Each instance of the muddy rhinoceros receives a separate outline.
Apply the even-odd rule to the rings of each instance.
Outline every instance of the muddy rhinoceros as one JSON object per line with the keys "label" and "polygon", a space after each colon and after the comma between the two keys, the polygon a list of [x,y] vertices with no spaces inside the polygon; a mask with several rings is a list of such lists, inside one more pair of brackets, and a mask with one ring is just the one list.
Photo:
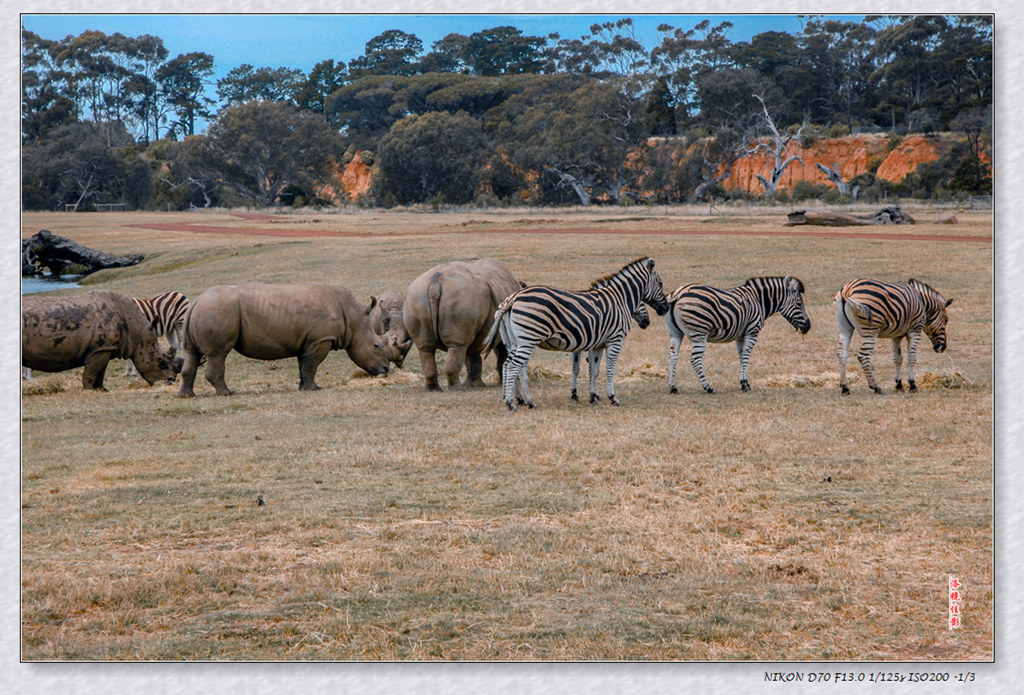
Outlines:
{"label": "muddy rhinoceros", "polygon": [[386,344],[391,353],[390,358],[398,368],[402,367],[406,356],[411,347],[412,342],[405,327],[403,316],[403,297],[394,291],[386,291],[377,295],[377,302],[370,312],[371,329],[377,334],[385,338]]}
{"label": "muddy rhinoceros", "polygon": [[389,361],[385,343],[370,329],[369,312],[377,301],[372,297],[370,307],[363,307],[348,289],[340,286],[316,283],[274,284],[249,283],[235,286],[215,286],[204,292],[192,304],[184,321],[184,360],[180,396],[191,397],[200,360],[204,355],[207,360],[205,376],[221,396],[232,394],[224,381],[225,359],[232,349],[247,357],[263,360],[275,360],[295,356],[299,362],[300,390],[319,390],[314,380],[318,367],[331,350],[344,349],[355,364],[374,376],[388,371]]}
{"label": "muddy rhinoceros", "polygon": [[159,347],[155,336],[142,313],[130,298],[112,291],[98,290],[79,295],[60,297],[27,296],[22,299],[22,365],[33,370],[56,372],[84,366],[83,389],[106,390],[103,385],[105,370],[111,358],[131,359],[144,379],[151,385],[159,381],[172,383],[182,367],[182,359],[174,359]]}
{"label": "muddy rhinoceros", "polygon": [[[449,389],[482,386],[482,358],[485,338],[493,322],[496,309],[505,297],[520,289],[521,285],[502,262],[492,258],[484,258],[473,262],[453,262],[436,266],[422,274],[411,283],[406,294],[403,311],[405,327],[419,351],[421,365],[427,390],[440,390],[434,353],[439,349],[447,351],[444,368]],[[496,349],[499,375],[506,355],[503,345]],[[466,382],[461,384],[459,378],[464,363],[467,370]]]}

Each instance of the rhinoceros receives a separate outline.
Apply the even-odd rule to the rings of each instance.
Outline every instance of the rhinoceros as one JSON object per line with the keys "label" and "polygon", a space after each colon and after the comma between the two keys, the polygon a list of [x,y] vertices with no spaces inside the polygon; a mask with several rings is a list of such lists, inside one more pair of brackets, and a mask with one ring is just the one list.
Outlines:
{"label": "rhinoceros", "polygon": [[[482,375],[482,359],[484,340],[493,323],[495,311],[504,298],[522,287],[504,263],[494,258],[483,258],[472,262],[457,261],[433,267],[414,280],[407,289],[403,311],[405,327],[419,351],[421,366],[427,390],[440,390],[435,353],[438,349],[447,351],[444,368],[449,390],[483,386]],[[506,353],[502,344],[497,347],[497,368],[500,375]],[[460,374],[464,364],[467,370],[466,382],[460,383]]]}
{"label": "rhinoceros", "polygon": [[22,301],[22,365],[33,370],[56,372],[84,366],[83,389],[106,391],[103,385],[105,370],[111,358],[131,359],[144,379],[151,385],[157,382],[173,383],[182,366],[182,360],[173,358],[159,347],[154,333],[142,313],[130,298],[112,291],[96,290],[85,294],[61,297],[26,296]]}
{"label": "rhinoceros", "polygon": [[300,390],[319,390],[314,380],[318,367],[330,351],[343,349],[358,366],[372,375],[388,372],[388,352],[382,339],[370,329],[369,314],[377,300],[372,297],[369,307],[362,306],[350,290],[341,286],[317,283],[285,284],[250,283],[236,286],[216,286],[208,289],[192,303],[184,322],[184,363],[179,397],[194,397],[193,385],[200,361],[204,355],[208,361],[204,375],[219,395],[231,395],[224,378],[226,356],[233,350],[247,357],[263,360],[275,360],[295,356],[299,362]]}
{"label": "rhinoceros", "polygon": [[403,316],[403,297],[394,291],[386,291],[377,295],[377,302],[370,312],[371,327],[374,332],[384,338],[387,346],[391,352],[390,359],[399,368],[403,367],[404,360],[412,345],[412,341],[405,327]]}

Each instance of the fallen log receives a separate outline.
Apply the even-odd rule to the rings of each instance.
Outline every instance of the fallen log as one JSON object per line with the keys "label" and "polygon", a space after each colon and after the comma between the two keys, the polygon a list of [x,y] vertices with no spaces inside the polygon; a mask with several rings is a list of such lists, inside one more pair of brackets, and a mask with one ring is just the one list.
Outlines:
{"label": "fallen log", "polygon": [[850,226],[873,225],[902,224],[915,224],[915,220],[897,206],[890,206],[882,209],[872,215],[855,215],[832,211],[810,211],[802,210],[789,213],[787,222],[785,226],[807,225],[828,226]]}
{"label": "fallen log", "polygon": [[124,257],[97,251],[81,245],[74,241],[54,234],[48,230],[41,230],[36,234],[22,241],[22,276],[35,276],[44,274],[44,269],[49,271],[52,276],[59,277],[71,266],[78,266],[80,274],[89,274],[105,268],[125,267],[137,264],[145,257],[141,253]]}

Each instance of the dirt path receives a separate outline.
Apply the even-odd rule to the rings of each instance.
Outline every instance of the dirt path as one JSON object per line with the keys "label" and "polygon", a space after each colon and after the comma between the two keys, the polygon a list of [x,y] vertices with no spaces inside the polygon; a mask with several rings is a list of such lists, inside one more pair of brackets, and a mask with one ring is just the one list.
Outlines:
{"label": "dirt path", "polygon": [[[992,243],[992,236],[962,236],[950,235],[818,230],[809,231],[781,230],[659,230],[577,228],[563,229],[541,228],[478,229],[452,229],[403,233],[399,236],[416,236],[440,234],[554,234],[623,235],[711,236],[763,236],[841,238],[898,241],[959,242]],[[141,223],[128,225],[135,228],[163,231],[174,231],[213,234],[246,235],[301,238],[346,237],[380,237],[397,235],[366,232],[338,232],[310,229],[246,229],[196,224],[166,223]],[[283,218],[267,215],[236,215],[243,219],[261,221],[280,220]]]}

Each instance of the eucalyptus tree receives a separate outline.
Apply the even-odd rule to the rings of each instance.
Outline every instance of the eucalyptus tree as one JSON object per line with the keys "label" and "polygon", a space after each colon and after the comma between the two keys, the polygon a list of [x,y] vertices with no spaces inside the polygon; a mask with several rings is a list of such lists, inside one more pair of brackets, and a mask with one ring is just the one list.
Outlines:
{"label": "eucalyptus tree", "polygon": [[234,68],[223,78],[217,81],[217,96],[227,106],[248,101],[269,101],[296,104],[295,96],[306,82],[306,76],[299,70],[283,67],[276,68],[264,67],[257,68],[247,63]]}
{"label": "eucalyptus tree", "polygon": [[45,39],[32,32],[23,30],[21,48],[22,67],[21,78],[21,123],[23,144],[29,145],[44,137],[56,127],[79,120],[79,111],[76,101],[71,97],[67,82],[55,60],[59,42]]}
{"label": "eucalyptus tree", "polygon": [[502,107],[503,116],[494,129],[502,147],[516,167],[536,172],[549,180],[556,189],[572,190],[581,205],[589,205],[597,194],[604,194],[615,204],[631,190],[642,175],[642,169],[634,163],[641,158],[648,145],[652,118],[645,99],[622,87],[618,81],[564,75],[537,78],[519,94],[510,98]]}
{"label": "eucalyptus tree", "polygon": [[298,107],[319,113],[326,113],[325,106],[329,97],[348,82],[347,65],[342,61],[336,61],[329,59],[317,63],[295,92],[294,101]]}
{"label": "eucalyptus tree", "polygon": [[491,154],[490,142],[478,121],[463,112],[451,113],[443,111],[409,116],[395,123],[378,145],[376,164],[380,171],[380,176],[375,182],[375,194],[381,201],[392,198],[400,204],[427,202],[467,203],[474,199],[484,171],[484,166]]}
{"label": "eucalyptus tree", "polygon": [[349,65],[349,71],[353,78],[357,78],[372,75],[411,75],[421,72],[419,61],[423,48],[422,41],[415,35],[396,29],[392,29],[375,36],[366,43],[364,54],[352,60]]}
{"label": "eucalyptus tree", "polygon": [[223,109],[209,127],[207,133],[214,158],[221,163],[224,184],[260,205],[272,205],[285,187],[298,186],[309,192],[332,174],[341,150],[341,142],[334,129],[321,115],[280,102],[247,102]]}
{"label": "eucalyptus tree", "polygon": [[177,119],[172,128],[183,136],[194,135],[196,120],[212,117],[211,108],[215,103],[204,94],[213,74],[214,64],[214,57],[204,52],[193,52],[186,54],[181,54],[163,64],[156,73],[156,79],[160,93],[170,106]]}
{"label": "eucalyptus tree", "polygon": [[731,22],[725,21],[713,26],[709,20],[703,20],[687,31],[668,24],[662,24],[657,28],[662,37],[660,43],[651,50],[652,67],[656,74],[662,77],[671,91],[679,118],[687,121],[699,114],[701,107],[698,86],[705,76],[734,67],[732,45],[728,38],[728,32],[733,26]]}

